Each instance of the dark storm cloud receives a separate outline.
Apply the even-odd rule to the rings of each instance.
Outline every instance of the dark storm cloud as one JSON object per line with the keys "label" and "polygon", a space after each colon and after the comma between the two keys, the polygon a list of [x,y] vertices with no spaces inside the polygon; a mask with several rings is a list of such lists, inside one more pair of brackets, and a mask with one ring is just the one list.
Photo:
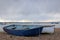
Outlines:
{"label": "dark storm cloud", "polygon": [[60,16],[59,18],[60,12],[60,0],[0,0],[0,17],[1,19],[10,20],[27,20],[38,21],[36,20],[40,21],[44,20],[42,21],[47,20],[57,20],[57,17],[59,21],[60,19],[59,20]]}

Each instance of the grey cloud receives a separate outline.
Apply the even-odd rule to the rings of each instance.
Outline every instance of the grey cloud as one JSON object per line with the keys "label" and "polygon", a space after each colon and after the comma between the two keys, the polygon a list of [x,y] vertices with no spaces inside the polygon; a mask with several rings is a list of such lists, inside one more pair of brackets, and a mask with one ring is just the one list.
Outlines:
{"label": "grey cloud", "polygon": [[[36,21],[39,20],[37,21],[44,20],[51,20],[49,19],[54,20],[56,19],[57,20],[56,18],[59,18],[60,18],[60,17],[56,16],[56,15],[60,13],[60,0],[4,0],[6,1],[2,0],[3,1],[0,0],[0,18],[7,20],[24,20],[24,19]],[[60,20],[60,19],[59,19],[59,20]]]}

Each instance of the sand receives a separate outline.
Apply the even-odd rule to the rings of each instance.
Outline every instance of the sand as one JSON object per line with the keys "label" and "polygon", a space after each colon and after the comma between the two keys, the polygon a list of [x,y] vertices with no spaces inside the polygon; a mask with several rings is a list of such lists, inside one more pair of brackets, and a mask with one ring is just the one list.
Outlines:
{"label": "sand", "polygon": [[16,36],[10,35],[6,33],[0,32],[0,40],[60,40],[60,28],[58,29],[56,28],[54,33],[52,34],[42,34],[38,36],[32,36],[28,37],[20,36]]}

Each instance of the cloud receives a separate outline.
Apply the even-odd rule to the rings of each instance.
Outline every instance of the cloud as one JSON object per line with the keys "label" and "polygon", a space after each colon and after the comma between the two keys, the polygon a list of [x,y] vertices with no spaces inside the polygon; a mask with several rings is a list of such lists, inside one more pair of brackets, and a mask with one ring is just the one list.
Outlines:
{"label": "cloud", "polygon": [[60,16],[60,0],[0,0],[0,18],[8,21],[9,20],[13,21],[14,19],[16,21],[23,20],[36,21],[45,21],[49,20],[54,21],[52,20],[59,21],[60,19],[58,18],[60,18],[59,14]]}

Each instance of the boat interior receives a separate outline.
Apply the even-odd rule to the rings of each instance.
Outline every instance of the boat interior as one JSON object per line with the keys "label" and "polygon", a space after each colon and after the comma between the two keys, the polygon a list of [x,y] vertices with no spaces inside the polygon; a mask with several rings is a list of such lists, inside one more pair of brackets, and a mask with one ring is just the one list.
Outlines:
{"label": "boat interior", "polygon": [[11,29],[18,30],[23,30],[32,29],[37,28],[42,26],[40,25],[11,25],[7,27],[7,29]]}

